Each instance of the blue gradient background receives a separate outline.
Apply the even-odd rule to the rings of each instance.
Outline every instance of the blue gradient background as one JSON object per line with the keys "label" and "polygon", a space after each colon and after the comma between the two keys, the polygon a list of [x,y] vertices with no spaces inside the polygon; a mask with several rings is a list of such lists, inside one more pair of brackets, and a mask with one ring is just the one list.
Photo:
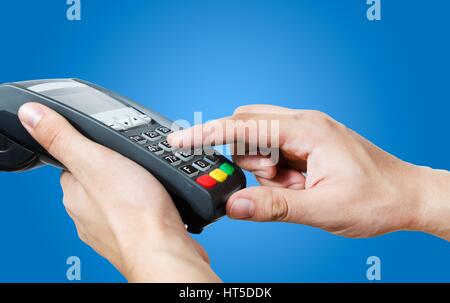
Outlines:
{"label": "blue gradient background", "polygon": [[[269,103],[296,108],[311,108],[325,111],[388,151],[407,161],[450,170],[449,114],[450,110],[449,75],[449,1],[383,0],[383,21],[370,23],[366,18],[366,0],[340,1],[336,0],[274,1],[112,1],[100,0],[82,1],[82,22],[68,22],[65,17],[66,1],[1,1],[0,10],[1,39],[0,50],[0,82],[55,77],[78,77],[106,86],[174,119],[193,119],[193,111],[203,111],[206,120],[228,115],[238,106],[250,103]],[[314,282],[366,281],[366,258],[374,254],[382,259],[382,281],[450,281],[450,244],[426,234],[401,232],[371,239],[352,240],[331,235],[319,230],[299,225],[239,222],[223,219],[197,238],[209,253],[215,270],[225,281]],[[42,281],[65,282],[66,257],[77,254],[82,260],[82,277],[84,282],[99,281],[103,282],[124,281],[123,277],[108,263],[78,239],[73,224],[63,209],[59,184],[59,171],[50,167],[22,174],[0,174],[0,281]]]}

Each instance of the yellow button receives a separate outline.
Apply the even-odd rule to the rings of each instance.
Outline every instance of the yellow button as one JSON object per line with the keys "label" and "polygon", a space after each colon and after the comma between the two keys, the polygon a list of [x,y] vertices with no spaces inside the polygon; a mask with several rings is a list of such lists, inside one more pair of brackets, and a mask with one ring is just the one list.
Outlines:
{"label": "yellow button", "polygon": [[213,179],[214,179],[219,182],[223,182],[227,179],[228,175],[226,173],[219,169],[216,169],[209,174]]}

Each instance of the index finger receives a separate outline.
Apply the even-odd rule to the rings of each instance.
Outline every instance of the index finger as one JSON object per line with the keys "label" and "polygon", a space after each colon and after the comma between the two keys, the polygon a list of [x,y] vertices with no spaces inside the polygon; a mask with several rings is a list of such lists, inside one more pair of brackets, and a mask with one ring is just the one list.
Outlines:
{"label": "index finger", "polygon": [[280,123],[286,119],[273,114],[245,113],[239,113],[234,115],[205,123],[206,124],[197,125],[191,128],[174,133],[169,135],[168,140],[170,144],[176,148],[197,148],[213,146],[236,143],[244,143],[251,146],[261,146],[262,142],[269,148],[278,144]]}

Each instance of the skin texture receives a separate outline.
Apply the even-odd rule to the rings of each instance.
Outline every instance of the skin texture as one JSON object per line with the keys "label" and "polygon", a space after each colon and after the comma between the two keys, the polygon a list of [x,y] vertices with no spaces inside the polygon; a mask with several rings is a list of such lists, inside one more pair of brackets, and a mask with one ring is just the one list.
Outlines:
{"label": "skin texture", "polygon": [[63,202],[68,213],[75,223],[80,239],[106,258],[131,282],[219,282],[219,279],[210,268],[208,256],[201,246],[190,237],[169,195],[159,182],[143,168],[119,154],[89,140],[76,131],[65,119],[50,109],[35,103],[28,103],[20,109],[19,116],[24,126],[34,138],[68,169],[61,175],[61,183],[64,194]]}
{"label": "skin texture", "polygon": [[[240,126],[220,133],[210,131],[211,127],[223,125],[227,119],[238,121],[278,120],[280,125],[279,141],[280,161],[276,163],[261,155],[235,156],[234,160],[238,165],[254,173],[261,186],[244,189],[231,196],[227,205],[227,213],[231,218],[256,221],[281,221],[311,225],[345,237],[371,237],[399,230],[415,230],[427,232],[450,241],[450,173],[412,165],[402,161],[378,148],[351,130],[322,113],[314,111],[293,110],[267,105],[255,105],[238,108],[233,116],[173,134],[167,139],[173,146],[183,148],[201,147],[205,141],[218,145],[228,143],[244,142],[248,150],[256,148],[259,142],[250,140],[248,133]],[[220,280],[210,268],[207,253],[187,233],[178,213],[167,192],[150,173],[130,160],[82,136],[62,117],[50,109],[35,103],[28,103],[20,109],[19,116],[24,126],[36,140],[67,168],[61,178],[64,195],[64,206],[76,225],[80,238],[112,263],[131,282],[219,282]],[[256,131],[263,135],[271,131],[260,126]]]}
{"label": "skin texture", "polygon": [[[253,150],[260,142],[252,139],[248,132],[241,127],[230,128],[225,126],[227,121],[249,121],[274,120],[279,121],[279,148],[282,156],[276,164],[267,157],[256,155],[244,155],[234,156],[234,160],[238,165],[254,174],[261,186],[245,189],[234,194],[229,200],[227,206],[228,215],[233,218],[257,221],[280,221],[304,224],[320,228],[335,234],[355,238],[376,236],[399,230],[416,230],[428,232],[450,241],[450,174],[445,171],[436,171],[429,168],[415,166],[400,160],[380,149],[353,131],[324,114],[316,111],[294,110],[268,105],[252,105],[238,108],[232,116],[194,127],[169,136],[169,142],[177,148],[199,147],[205,142],[220,145],[227,143],[245,142],[248,150]],[[272,130],[268,127],[257,127],[258,138],[270,137]]]}

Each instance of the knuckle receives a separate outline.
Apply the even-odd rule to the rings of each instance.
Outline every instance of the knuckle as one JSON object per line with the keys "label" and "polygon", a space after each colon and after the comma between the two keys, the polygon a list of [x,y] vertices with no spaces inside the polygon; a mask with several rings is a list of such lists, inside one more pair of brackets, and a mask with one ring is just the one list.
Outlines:
{"label": "knuckle", "polygon": [[279,196],[274,196],[273,192],[271,195],[272,197],[271,212],[270,216],[273,221],[284,221],[288,218],[289,212],[288,204],[286,200],[283,196],[277,195]]}
{"label": "knuckle", "polygon": [[89,243],[89,237],[86,232],[85,230],[80,223],[76,220],[74,220],[74,224],[77,232],[77,234],[80,240],[87,244]]}
{"label": "knuckle", "polygon": [[247,112],[238,112],[240,113],[235,113],[233,116],[235,123],[239,122],[237,121],[242,121],[244,122],[252,119],[253,115]]}
{"label": "knuckle", "polygon": [[319,138],[327,138],[341,128],[341,124],[337,122],[328,115],[320,111],[314,110],[309,110],[304,112],[296,114],[296,120],[301,120],[303,124],[311,133],[315,133]]}
{"label": "knuckle", "polygon": [[66,171],[62,173],[60,179],[60,183],[63,188],[63,189],[67,188],[71,185],[73,184],[73,178],[70,174],[70,173]]}
{"label": "knuckle", "polygon": [[68,210],[70,210],[70,200],[66,194],[63,197],[62,201],[63,203],[64,208]]}
{"label": "knuckle", "polygon": [[78,236],[81,241],[87,244],[89,242],[88,239],[87,235],[83,232],[78,229],[77,228],[78,232],[77,231],[78,235]]}
{"label": "knuckle", "polygon": [[45,146],[44,147],[52,154],[56,153],[60,154],[64,154],[67,147],[67,143],[64,135],[66,131],[66,126],[61,127],[53,129],[48,131],[49,134],[48,139],[44,142]]}
{"label": "knuckle", "polygon": [[329,122],[331,119],[328,115],[320,111],[316,110],[311,110],[305,113],[306,118],[313,121],[317,123],[322,123]]}
{"label": "knuckle", "polygon": [[303,111],[297,111],[293,113],[292,112],[292,116],[293,120],[297,121],[301,121],[305,119],[305,116],[307,116],[307,112]]}
{"label": "knuckle", "polygon": [[64,175],[66,174],[62,174],[60,178],[60,184],[63,189],[64,191],[64,189],[67,185],[68,181],[67,183],[67,176]]}
{"label": "knuckle", "polygon": [[247,112],[249,108],[249,106],[240,106],[235,109],[233,114],[236,115],[242,114]]}
{"label": "knuckle", "polygon": [[63,186],[63,193],[62,202],[65,209],[69,214],[70,215],[72,215],[74,211],[74,207],[76,204],[74,200],[76,200],[76,196],[73,193],[73,188],[70,186]]}

